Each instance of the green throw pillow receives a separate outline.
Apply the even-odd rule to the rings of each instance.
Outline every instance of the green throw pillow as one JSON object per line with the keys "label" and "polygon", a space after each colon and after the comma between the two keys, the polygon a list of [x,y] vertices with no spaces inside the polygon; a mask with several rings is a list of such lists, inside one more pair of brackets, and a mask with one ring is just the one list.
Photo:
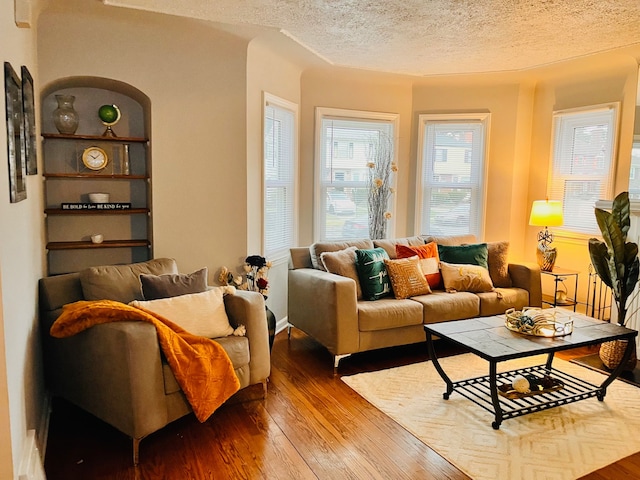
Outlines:
{"label": "green throw pillow", "polygon": [[488,248],[487,243],[482,243],[478,244],[471,244],[455,246],[438,245],[438,252],[440,261],[453,264],[465,264],[478,265],[488,269]]}
{"label": "green throw pillow", "polygon": [[356,250],[356,267],[364,299],[369,300],[376,300],[389,295],[392,293],[391,284],[384,261],[385,259],[390,260],[387,253],[382,247],[371,249],[362,249]]}

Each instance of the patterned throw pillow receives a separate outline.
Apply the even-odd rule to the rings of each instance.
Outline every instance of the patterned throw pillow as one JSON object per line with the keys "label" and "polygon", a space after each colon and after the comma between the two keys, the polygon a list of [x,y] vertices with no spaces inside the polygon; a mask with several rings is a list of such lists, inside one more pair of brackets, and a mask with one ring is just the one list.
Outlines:
{"label": "patterned throw pillow", "polygon": [[394,295],[396,299],[402,299],[431,293],[431,290],[422,270],[420,260],[418,256],[392,260],[384,260],[385,265],[392,284]]}
{"label": "patterned throw pillow", "polygon": [[495,290],[487,269],[478,265],[460,264],[451,264],[440,261],[441,269],[445,290],[448,292],[470,292],[474,293],[489,292]]}
{"label": "patterned throw pillow", "polygon": [[439,268],[439,262],[438,247],[435,242],[431,242],[424,245],[416,246],[411,246],[399,244],[395,246],[397,258],[407,258],[418,255],[420,261],[420,265],[429,285],[431,289],[441,288],[442,282],[441,274]]}
{"label": "patterned throw pillow", "polygon": [[362,249],[356,250],[356,266],[364,300],[376,300],[392,294],[391,286],[384,260],[389,258],[388,254],[382,247],[371,249]]}
{"label": "patterned throw pillow", "polygon": [[440,261],[455,264],[464,264],[479,265],[488,270],[488,248],[486,243],[480,243],[478,244],[471,244],[455,246],[438,245],[438,250]]}

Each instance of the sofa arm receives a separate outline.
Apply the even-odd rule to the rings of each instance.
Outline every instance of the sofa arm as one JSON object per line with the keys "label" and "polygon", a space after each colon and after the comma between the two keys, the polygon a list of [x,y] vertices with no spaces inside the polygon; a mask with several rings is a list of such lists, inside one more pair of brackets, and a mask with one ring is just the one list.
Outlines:
{"label": "sofa arm", "polygon": [[529,306],[534,307],[542,307],[542,292],[540,268],[537,264],[527,263],[529,264],[509,264],[508,267],[509,274],[512,281],[513,287],[525,289],[529,292]]}
{"label": "sofa arm", "polygon": [[69,338],[53,338],[46,331],[44,342],[44,362],[47,368],[47,382],[54,395],[59,395],[98,417],[133,438],[141,438],[163,427],[168,422],[166,409],[161,356],[156,330],[153,325],[142,322],[115,322],[94,326]]}
{"label": "sofa arm", "polygon": [[238,290],[232,295],[224,295],[225,308],[230,321],[234,328],[241,324],[245,325],[247,337],[249,341],[250,357],[250,385],[259,383],[267,379],[270,374],[270,359],[269,336],[266,315],[266,309],[263,296],[257,292]]}
{"label": "sofa arm", "polygon": [[288,279],[288,320],[290,324],[300,329],[314,338],[323,345],[334,355],[341,355],[355,352],[359,350],[359,336],[356,285],[353,279],[310,268],[289,270]]}

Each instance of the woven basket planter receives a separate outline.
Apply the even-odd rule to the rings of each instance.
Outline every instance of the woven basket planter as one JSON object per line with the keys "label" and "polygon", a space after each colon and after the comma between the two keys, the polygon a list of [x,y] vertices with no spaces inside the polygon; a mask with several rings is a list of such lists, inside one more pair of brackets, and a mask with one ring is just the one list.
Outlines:
{"label": "woven basket planter", "polygon": [[[627,347],[628,340],[614,340],[616,341],[606,342],[602,344],[599,350],[599,356],[606,368],[613,370],[619,365],[622,360],[625,351]],[[623,370],[631,370],[635,369],[637,362],[637,357],[635,345],[635,341],[633,341],[633,345],[634,345],[631,356],[625,365]]]}

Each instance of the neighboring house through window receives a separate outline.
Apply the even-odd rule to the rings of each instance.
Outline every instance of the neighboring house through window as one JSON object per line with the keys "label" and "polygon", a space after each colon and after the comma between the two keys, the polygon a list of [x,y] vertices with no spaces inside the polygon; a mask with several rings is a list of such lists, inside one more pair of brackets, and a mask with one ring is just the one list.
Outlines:
{"label": "neighboring house through window", "polygon": [[483,233],[484,213],[486,154],[486,141],[488,137],[490,114],[424,114],[419,116],[419,136],[416,219],[417,234],[447,235],[473,234],[481,239]]}
{"label": "neighboring house through window", "polygon": [[[365,238],[369,236],[368,219],[368,179],[369,169],[367,165],[376,151],[376,147],[383,138],[395,143],[397,114],[376,113],[317,107],[316,112],[316,164],[315,237],[319,240],[334,240],[352,238]],[[393,233],[393,218],[388,221],[387,236]],[[388,210],[392,210],[393,205],[387,205]]]}
{"label": "neighboring house through window", "polygon": [[295,245],[295,223],[297,163],[297,105],[266,93],[264,97],[263,167],[264,179],[264,243],[265,255],[270,258],[275,258],[287,254],[289,249]]}

